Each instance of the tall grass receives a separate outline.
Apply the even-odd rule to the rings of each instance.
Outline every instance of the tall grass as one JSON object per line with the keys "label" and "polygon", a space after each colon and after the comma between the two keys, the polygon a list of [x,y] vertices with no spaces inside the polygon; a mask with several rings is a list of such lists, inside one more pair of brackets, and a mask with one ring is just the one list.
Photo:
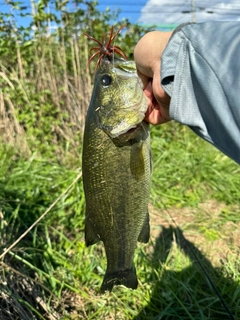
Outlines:
{"label": "tall grass", "polygon": [[[86,110],[89,102],[91,91],[90,72],[83,67],[76,69],[76,65],[79,65],[79,52],[84,55],[81,58],[83,62],[87,61],[87,46],[82,42],[72,39],[71,53],[72,55],[71,66],[67,67],[74,70],[74,77],[66,68],[66,47],[60,43],[58,44],[54,43],[51,38],[47,39],[44,38],[33,44],[31,49],[34,59],[25,62],[21,56],[18,57],[18,69],[16,72],[15,67],[0,65],[1,83],[0,102],[2,125],[1,123],[2,140],[17,147],[21,144],[21,151],[25,151],[29,154],[32,148],[39,144],[37,147],[46,149],[50,146],[57,148],[57,144],[63,144],[66,148],[70,147],[72,152],[79,149],[79,137],[82,131]],[[25,64],[27,70],[23,73],[20,66]],[[61,148],[55,151],[61,152]]]}

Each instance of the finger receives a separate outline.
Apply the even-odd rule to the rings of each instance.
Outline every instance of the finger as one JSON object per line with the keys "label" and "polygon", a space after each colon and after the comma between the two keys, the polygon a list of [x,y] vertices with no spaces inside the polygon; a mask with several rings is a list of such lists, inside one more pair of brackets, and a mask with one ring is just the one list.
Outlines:
{"label": "finger", "polygon": [[154,97],[153,93],[152,84],[152,80],[150,80],[150,82],[148,78],[148,83],[147,84],[143,90],[145,95],[152,101]]}
{"label": "finger", "polygon": [[137,69],[137,73],[142,82],[143,86],[143,90],[145,90],[145,88],[146,88],[148,84],[152,79],[142,73],[138,70]]}

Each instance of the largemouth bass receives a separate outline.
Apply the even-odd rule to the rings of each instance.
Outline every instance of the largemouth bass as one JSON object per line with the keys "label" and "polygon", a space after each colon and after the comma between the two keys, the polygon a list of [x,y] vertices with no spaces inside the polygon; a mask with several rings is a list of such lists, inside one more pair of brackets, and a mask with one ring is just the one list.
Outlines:
{"label": "largemouth bass", "polygon": [[143,92],[141,82],[136,72],[135,62],[119,59],[114,59],[114,63],[105,57],[95,75],[94,86],[90,105],[87,113],[84,134],[82,164],[84,189],[86,201],[85,232],[85,239],[87,247],[101,240],[105,248],[107,260],[107,268],[100,292],[111,291],[114,285],[123,285],[133,289],[137,288],[138,282],[133,261],[137,241],[148,243],[150,230],[149,225],[148,205],[150,190],[151,158],[149,125],[143,121],[147,106],[147,102]]}

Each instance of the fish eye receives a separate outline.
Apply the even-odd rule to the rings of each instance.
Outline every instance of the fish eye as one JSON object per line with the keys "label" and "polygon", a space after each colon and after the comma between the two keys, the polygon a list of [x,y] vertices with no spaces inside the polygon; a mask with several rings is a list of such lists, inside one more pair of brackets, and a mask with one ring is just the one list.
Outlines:
{"label": "fish eye", "polygon": [[101,84],[104,86],[108,86],[110,85],[112,81],[112,77],[108,74],[104,74],[101,78]]}

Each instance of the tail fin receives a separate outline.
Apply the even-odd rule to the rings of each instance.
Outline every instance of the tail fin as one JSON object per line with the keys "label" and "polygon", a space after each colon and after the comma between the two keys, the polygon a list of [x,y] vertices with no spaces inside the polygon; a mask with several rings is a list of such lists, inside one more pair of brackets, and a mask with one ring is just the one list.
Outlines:
{"label": "tail fin", "polygon": [[113,287],[117,285],[123,285],[129,288],[136,289],[138,285],[138,281],[137,279],[135,267],[131,269],[109,273],[107,270],[101,287],[100,292],[103,293],[106,291],[112,291]]}

